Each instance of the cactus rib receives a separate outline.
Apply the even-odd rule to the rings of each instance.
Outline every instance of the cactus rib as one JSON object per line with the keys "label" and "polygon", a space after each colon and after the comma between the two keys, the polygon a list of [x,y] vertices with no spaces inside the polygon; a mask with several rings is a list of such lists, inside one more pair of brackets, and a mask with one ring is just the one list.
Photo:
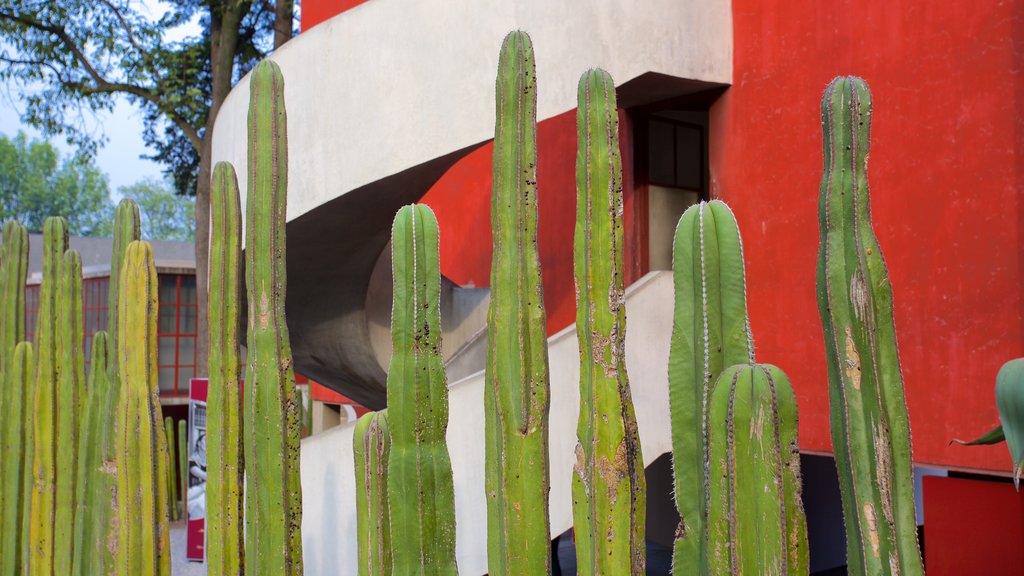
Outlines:
{"label": "cactus rib", "polygon": [[580,78],[578,93],[577,215],[574,244],[574,266],[577,301],[577,333],[580,351],[580,413],[572,491],[578,570],[586,574],[643,574],[645,569],[645,478],[639,438],[625,367],[624,349],[625,327],[622,250],[623,242],[621,161],[618,144],[618,120],[614,85],[608,72],[591,69]]}

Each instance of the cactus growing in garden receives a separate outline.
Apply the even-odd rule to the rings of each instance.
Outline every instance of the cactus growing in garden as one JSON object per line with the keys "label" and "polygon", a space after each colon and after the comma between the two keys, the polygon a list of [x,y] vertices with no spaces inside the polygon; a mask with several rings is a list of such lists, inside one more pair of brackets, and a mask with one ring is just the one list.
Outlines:
{"label": "cactus growing in garden", "polygon": [[114,573],[120,576],[150,575],[155,576],[170,576],[170,548],[167,510],[168,490],[167,478],[168,448],[157,391],[157,277],[151,246],[145,241],[134,241],[128,246],[122,270],[117,329],[119,333],[117,355],[121,385],[116,415],[117,507],[118,547],[115,556]]}
{"label": "cactus growing in garden", "polygon": [[610,75],[602,70],[590,70],[581,77],[578,88],[577,211],[574,245],[574,267],[577,302],[577,334],[579,341],[581,374],[578,437],[572,489],[578,571],[582,574],[639,575],[645,571],[645,514],[646,488],[640,443],[625,366],[625,322],[623,276],[622,168],[618,143],[618,123],[615,88]]}
{"label": "cactus growing in garden", "polygon": [[777,367],[761,364],[729,366],[719,377],[709,395],[707,437],[709,459],[707,563],[701,568],[710,574],[751,574],[806,575],[809,570],[806,521],[801,500],[800,456],[797,441],[797,408],[795,396],[786,376]]}
{"label": "cactus growing in garden", "polygon": [[178,514],[178,509],[177,482],[175,476],[176,465],[175,464],[175,449],[173,419],[165,416],[164,421],[165,434],[168,444],[168,464],[167,468],[168,502],[168,514],[170,520],[175,521],[179,519]]}
{"label": "cactus growing in garden", "polygon": [[19,545],[24,497],[23,474],[29,467],[25,461],[24,443],[26,436],[23,422],[31,409],[32,383],[25,384],[24,378],[31,378],[35,373],[14,372],[19,353],[24,354],[20,368],[24,370],[26,361],[31,362],[31,348],[19,351],[18,347],[25,334],[25,288],[28,258],[28,236],[24,227],[12,220],[4,224],[0,254],[0,415],[0,448],[4,455],[0,462],[0,576],[10,576],[19,564],[23,551]]}
{"label": "cactus growing in garden", "polygon": [[550,572],[550,544],[548,510],[549,475],[547,430],[549,399],[546,322],[537,241],[536,76],[532,44],[527,33],[516,31],[506,37],[501,50],[496,87],[496,107],[491,214],[493,241],[485,394],[486,426],[486,489],[488,508],[488,563],[490,574],[545,574]]}
{"label": "cactus growing in garden", "polygon": [[871,224],[867,172],[872,103],[867,83],[856,77],[838,77],[829,84],[822,99],[824,165],[819,202],[820,245],[817,272],[817,298],[825,336],[829,382],[832,438],[840,482],[847,536],[848,563],[851,574],[919,575],[923,573],[915,519],[909,421],[895,334],[892,290],[886,266]]}
{"label": "cactus growing in garden", "polygon": [[23,562],[24,550],[22,546],[23,501],[26,497],[24,480],[26,464],[24,460],[26,435],[27,428],[24,424],[30,408],[27,401],[32,398],[28,392],[33,384],[35,367],[31,343],[21,342],[16,347],[5,370],[4,385],[9,398],[14,400],[6,404],[2,424],[5,443],[3,448],[5,462],[3,485],[5,506],[1,520],[0,545],[3,550],[0,566],[0,576],[15,576]]}
{"label": "cactus growing in garden", "polygon": [[[189,456],[188,449],[188,440],[187,421],[183,419],[178,421],[178,432],[177,441],[178,449],[177,453],[178,461],[178,469],[180,477],[181,509],[178,515],[178,519],[188,519],[188,513],[187,509],[188,501]],[[168,439],[170,442],[170,435]]]}
{"label": "cactus growing in garden", "polygon": [[676,504],[681,518],[674,545],[673,572],[677,574],[694,573],[705,574],[709,571],[707,518],[709,502],[708,481],[708,429],[706,414],[712,388],[719,375],[729,365],[754,363],[753,344],[746,308],[746,290],[741,238],[735,218],[727,205],[719,200],[692,206],[685,211],[676,228],[673,247],[673,267],[675,303],[669,365],[669,391],[673,448],[673,463]]}
{"label": "cactus growing in garden", "polygon": [[226,163],[218,163],[214,169],[211,197],[211,230],[209,310],[210,341],[207,431],[208,480],[206,490],[207,537],[206,551],[209,576],[241,576],[244,567],[243,494],[244,477],[240,383],[240,364],[239,341],[240,309],[241,217],[238,183],[233,167]]}
{"label": "cactus growing in garden", "polygon": [[448,419],[448,392],[441,354],[439,235],[437,219],[426,205],[410,205],[399,209],[392,230],[393,300],[391,332],[393,351],[387,378],[388,411],[392,442],[388,463],[388,493],[391,515],[391,536],[394,573],[430,575],[456,574],[454,491],[451,465],[445,438]]}
{"label": "cactus growing in garden", "polygon": [[[49,217],[44,223],[43,279],[39,292],[39,303],[34,347],[37,362],[32,415],[33,434],[32,465],[30,471],[32,477],[31,494],[26,503],[29,507],[28,553],[26,560],[33,574],[52,575],[54,571],[57,481],[58,469],[58,424],[62,411],[60,373],[64,358],[61,352],[60,321],[60,297],[64,254],[68,247],[67,221],[59,217]],[[64,409],[71,408],[64,403]]]}
{"label": "cactus growing in garden", "polygon": [[245,438],[244,455],[247,483],[245,494],[245,571],[254,576],[298,576],[303,573],[301,531],[302,504],[299,468],[300,407],[297,403],[288,330],[285,321],[285,230],[287,179],[287,145],[283,77],[276,63],[263,61],[252,71],[250,82],[246,242],[246,284],[248,292],[248,357],[244,417]]}
{"label": "cactus growing in garden", "polygon": [[366,413],[357,421],[353,437],[353,445],[357,506],[358,560],[358,576],[390,576],[392,572],[392,557],[390,533],[390,513],[388,501],[388,476],[387,471],[391,440],[386,411]]}

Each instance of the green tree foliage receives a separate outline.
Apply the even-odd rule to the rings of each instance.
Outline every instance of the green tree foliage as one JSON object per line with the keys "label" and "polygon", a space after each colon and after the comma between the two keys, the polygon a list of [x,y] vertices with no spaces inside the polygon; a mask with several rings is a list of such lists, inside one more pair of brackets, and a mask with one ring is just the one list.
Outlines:
{"label": "green tree foliage", "polygon": [[171,186],[164,180],[148,178],[131,185],[118,188],[121,197],[133,199],[139,207],[141,212],[142,236],[149,240],[193,241],[194,237],[195,203],[193,198],[176,195]]}
{"label": "green tree foliage", "polygon": [[55,148],[48,142],[28,139],[23,132],[12,138],[0,135],[0,221],[15,219],[32,231],[41,231],[45,218],[58,215],[66,217],[71,235],[84,236],[101,236],[107,234],[113,208],[110,198],[107,176],[87,156],[78,155],[63,159]]}

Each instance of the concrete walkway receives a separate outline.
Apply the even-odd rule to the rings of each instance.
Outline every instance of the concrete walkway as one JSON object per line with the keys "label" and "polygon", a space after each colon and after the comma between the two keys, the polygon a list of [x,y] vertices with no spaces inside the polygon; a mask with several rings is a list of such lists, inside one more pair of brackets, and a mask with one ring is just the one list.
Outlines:
{"label": "concrete walkway", "polygon": [[170,528],[171,549],[172,553],[171,560],[172,576],[206,576],[207,570],[205,563],[193,562],[186,560],[186,526],[184,522],[173,522]]}

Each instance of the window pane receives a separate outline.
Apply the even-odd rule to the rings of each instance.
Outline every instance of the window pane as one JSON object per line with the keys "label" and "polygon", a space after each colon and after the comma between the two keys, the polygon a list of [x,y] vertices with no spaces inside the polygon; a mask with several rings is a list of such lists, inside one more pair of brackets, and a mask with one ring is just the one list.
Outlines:
{"label": "window pane", "polygon": [[188,275],[184,275],[180,277],[181,279],[181,290],[180,295],[182,304],[196,304],[196,281],[195,276]]}
{"label": "window pane", "polygon": [[158,368],[158,376],[159,390],[162,392],[174,392],[175,376],[175,369],[172,367],[166,367],[164,368]]}
{"label": "window pane", "polygon": [[177,304],[177,276],[173,275],[161,275],[159,278],[159,300],[160,304]]}
{"label": "window pane", "polygon": [[179,341],[178,362],[179,366],[190,366],[195,364],[195,338],[191,337],[181,337]]}
{"label": "window pane", "polygon": [[174,366],[176,362],[175,353],[175,337],[161,337],[159,340],[159,357],[158,364],[161,366]]}
{"label": "window pane", "polygon": [[159,317],[159,333],[164,334],[173,334],[177,332],[176,327],[176,316],[177,308],[173,306],[160,306]]}
{"label": "window pane", "polygon": [[672,124],[651,120],[648,125],[649,130],[648,141],[648,159],[649,165],[648,176],[649,182],[670,185],[674,182],[674,140],[673,136],[674,128]]}
{"label": "window pane", "polygon": [[180,333],[185,334],[192,334],[196,333],[196,307],[192,306],[184,306],[179,309],[181,314]]}
{"label": "window pane", "polygon": [[676,145],[676,173],[678,186],[697,190],[701,188],[702,172],[703,144],[701,136],[701,132],[698,128],[689,126],[677,126],[675,131]]}
{"label": "window pane", "polygon": [[180,368],[178,372],[178,383],[177,390],[179,394],[185,395],[189,394],[190,380],[192,376],[192,368],[187,367],[185,368]]}

